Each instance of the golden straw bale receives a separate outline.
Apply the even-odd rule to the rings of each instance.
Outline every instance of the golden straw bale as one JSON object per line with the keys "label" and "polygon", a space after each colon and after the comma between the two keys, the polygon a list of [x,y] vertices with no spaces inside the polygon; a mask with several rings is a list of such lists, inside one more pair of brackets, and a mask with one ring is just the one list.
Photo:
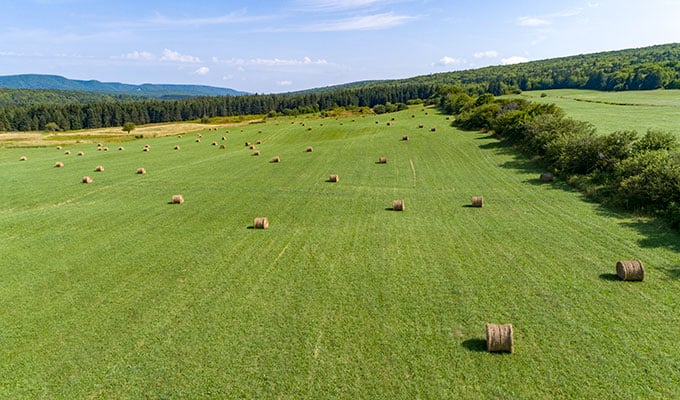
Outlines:
{"label": "golden straw bale", "polygon": [[276,156],[272,158],[271,162],[275,163],[279,163],[281,160],[279,156]]}
{"label": "golden straw bale", "polygon": [[313,147],[309,146],[308,146],[305,151],[308,152],[313,152]]}
{"label": "golden straw bale", "polygon": [[644,279],[645,272],[643,264],[641,260],[633,260],[629,261],[621,261],[617,262],[616,267],[617,274],[621,280],[628,281],[643,281]]}
{"label": "golden straw bale", "polygon": [[335,183],[337,183],[339,180],[339,175],[335,174],[331,174],[329,177],[329,181]]}
{"label": "golden straw bale", "polygon": [[88,183],[88,184],[93,182],[93,179],[89,176],[84,176],[82,179],[82,183]]}
{"label": "golden straw bale", "polygon": [[253,226],[254,229],[267,229],[269,226],[269,222],[267,217],[258,217],[254,219]]}
{"label": "golden straw bale", "polygon": [[177,195],[173,195],[171,201],[172,204],[183,204],[184,200],[184,199],[183,195],[179,194]]}
{"label": "golden straw bale", "polygon": [[76,154],[79,156],[84,156],[85,153],[81,151]]}
{"label": "golden straw bale", "polygon": [[405,203],[404,200],[394,200],[392,204],[392,209],[395,211],[404,211],[405,207]]}
{"label": "golden straw bale", "polygon": [[104,167],[101,165],[100,165],[96,167],[95,170],[96,172],[100,172],[104,171]]}
{"label": "golden straw bale", "polygon": [[56,162],[55,165],[56,168],[59,168],[64,167],[64,163],[62,162]]}
{"label": "golden straw bale", "polygon": [[408,141],[409,139],[408,135],[404,135],[403,137],[402,135],[402,140],[404,141]]}
{"label": "golden straw bale", "polygon": [[27,157],[25,156],[21,156],[19,160],[20,161],[27,161]]}
{"label": "golden straw bale", "polygon": [[505,352],[514,353],[514,346],[513,329],[512,324],[494,324],[486,323],[486,331],[487,351],[492,352]]}
{"label": "golden straw bale", "polygon": [[380,156],[378,163],[382,164],[386,164],[387,162],[387,157],[383,157],[385,156],[381,157]]}
{"label": "golden straw bale", "polygon": [[260,151],[255,151],[251,154],[254,156],[258,156],[260,155]]}
{"label": "golden straw bale", "polygon": [[137,174],[146,174],[146,169],[144,168],[138,168],[136,171]]}
{"label": "golden straw bale", "polygon": [[482,196],[473,196],[471,202],[473,207],[483,207],[484,200]]}

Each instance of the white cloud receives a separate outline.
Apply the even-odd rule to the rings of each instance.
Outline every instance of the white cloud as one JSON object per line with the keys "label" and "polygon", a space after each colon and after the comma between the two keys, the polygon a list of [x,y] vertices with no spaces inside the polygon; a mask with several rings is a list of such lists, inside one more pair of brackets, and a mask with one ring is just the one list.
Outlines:
{"label": "white cloud", "polygon": [[552,22],[545,19],[542,19],[534,17],[523,16],[517,18],[517,23],[519,26],[538,27],[543,26],[547,26],[552,24]]}
{"label": "white cloud", "polygon": [[257,58],[248,60],[242,59],[233,59],[225,61],[226,64],[237,66],[250,66],[254,65],[259,66],[273,67],[280,66],[293,66],[316,65],[329,65],[328,61],[324,59],[320,59],[314,60],[309,57],[305,57],[302,59],[283,59],[275,58],[271,59],[265,58]]}
{"label": "white cloud", "polygon": [[133,52],[123,55],[122,58],[132,60],[138,60],[149,61],[155,59],[154,55],[152,53],[144,51],[141,52],[137,51],[133,51]]}
{"label": "white cloud", "polygon": [[163,52],[163,55],[160,60],[163,61],[174,61],[188,63],[196,63],[200,62],[200,58],[189,55],[185,55],[175,51],[166,48]]}
{"label": "white cloud", "polygon": [[494,50],[487,50],[489,51],[478,52],[474,53],[474,57],[477,58],[494,58],[498,56],[498,52]]}
{"label": "white cloud", "polygon": [[518,56],[514,56],[510,57],[501,59],[501,64],[504,65],[508,65],[522,63],[530,61],[529,59],[524,57]]}
{"label": "white cloud", "polygon": [[297,0],[304,10],[311,11],[320,11],[327,12],[351,9],[361,8],[373,5],[385,1],[383,0]]}
{"label": "white cloud", "polygon": [[396,15],[393,13],[378,14],[354,17],[342,19],[321,22],[316,24],[312,24],[290,29],[306,32],[330,32],[386,29],[401,25],[418,18],[413,16]]}
{"label": "white cloud", "polygon": [[458,66],[462,65],[466,63],[466,60],[460,58],[456,58],[445,56],[444,56],[436,63],[434,65],[444,66],[448,67],[453,66]]}
{"label": "white cloud", "polygon": [[207,75],[210,71],[210,69],[209,68],[204,66],[199,68],[195,71],[194,70],[194,74],[199,75]]}
{"label": "white cloud", "polygon": [[288,80],[282,80],[284,81],[279,81],[276,83],[280,86],[290,86],[294,83],[292,81]]}

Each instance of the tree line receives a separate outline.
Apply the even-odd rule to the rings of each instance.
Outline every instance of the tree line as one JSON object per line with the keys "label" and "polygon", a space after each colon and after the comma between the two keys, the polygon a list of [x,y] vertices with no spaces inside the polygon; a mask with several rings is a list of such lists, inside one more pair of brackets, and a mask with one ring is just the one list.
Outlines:
{"label": "tree line", "polygon": [[442,107],[456,116],[453,125],[465,129],[492,131],[498,138],[515,146],[527,156],[599,202],[614,207],[668,218],[675,227],[680,226],[680,143],[675,135],[669,132],[651,129],[642,134],[632,130],[617,131],[604,135],[597,134],[593,124],[566,117],[563,111],[553,104],[534,103],[521,99],[496,99],[491,93],[473,97],[459,90],[452,89],[441,100]]}
{"label": "tree line", "polygon": [[150,99],[131,101],[112,101],[85,103],[55,104],[41,104],[16,107],[10,106],[0,107],[0,131],[16,131],[45,130],[48,123],[54,123],[62,130],[69,130],[121,126],[128,121],[138,125],[154,123],[186,121],[219,116],[256,115],[294,115],[321,111],[339,107],[371,107],[381,105],[405,103],[413,99],[427,99],[435,96],[439,90],[438,85],[401,83],[402,84],[384,84],[325,92],[325,93],[251,95],[240,96],[201,97],[179,100],[156,100]]}

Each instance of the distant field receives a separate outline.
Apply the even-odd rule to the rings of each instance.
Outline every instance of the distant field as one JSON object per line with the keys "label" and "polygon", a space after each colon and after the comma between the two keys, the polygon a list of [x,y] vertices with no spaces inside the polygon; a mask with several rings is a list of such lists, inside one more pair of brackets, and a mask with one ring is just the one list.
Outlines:
{"label": "distant field", "polygon": [[[680,313],[680,236],[653,221],[613,213],[589,202],[562,182],[540,183],[538,168],[486,134],[458,131],[437,110],[416,108],[401,113],[336,119],[278,118],[263,123],[132,141],[98,152],[94,143],[73,143],[63,148],[0,148],[0,399],[244,398],[503,399],[610,398],[663,399],[680,398]],[[486,353],[484,323],[513,323],[516,354]],[[621,282],[614,273],[617,260],[642,259],[648,272],[644,282]],[[257,216],[269,217],[268,230],[250,229]],[[469,208],[471,196],[485,196],[484,208]],[[404,212],[391,211],[394,199],[405,199]],[[243,144],[261,140],[259,157]],[[184,205],[169,204],[173,194],[184,194]],[[339,183],[327,182],[330,174],[339,174]],[[95,178],[91,184],[80,183],[85,174]],[[376,163],[384,155],[388,164]]]}
{"label": "distant field", "polygon": [[[589,121],[595,125],[600,133],[606,134],[619,130],[636,130],[642,135],[650,128],[661,129],[675,133],[680,136],[680,90],[631,91],[621,92],[605,92],[586,90],[565,90],[528,91],[522,93],[522,97],[528,98],[533,101],[554,103],[566,111],[569,116],[579,120]],[[547,94],[546,98],[540,95]]]}

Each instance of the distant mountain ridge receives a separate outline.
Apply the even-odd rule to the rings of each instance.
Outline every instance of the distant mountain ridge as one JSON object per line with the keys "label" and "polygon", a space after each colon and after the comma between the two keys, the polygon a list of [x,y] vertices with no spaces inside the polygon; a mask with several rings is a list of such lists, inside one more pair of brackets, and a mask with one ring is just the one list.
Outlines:
{"label": "distant mountain ridge", "polygon": [[165,99],[176,99],[203,96],[238,96],[248,94],[247,92],[238,91],[234,89],[200,85],[154,84],[145,84],[137,85],[114,82],[103,82],[96,80],[75,80],[56,75],[29,74],[0,76],[0,88],[20,89],[64,90],[106,94],[127,95]]}

